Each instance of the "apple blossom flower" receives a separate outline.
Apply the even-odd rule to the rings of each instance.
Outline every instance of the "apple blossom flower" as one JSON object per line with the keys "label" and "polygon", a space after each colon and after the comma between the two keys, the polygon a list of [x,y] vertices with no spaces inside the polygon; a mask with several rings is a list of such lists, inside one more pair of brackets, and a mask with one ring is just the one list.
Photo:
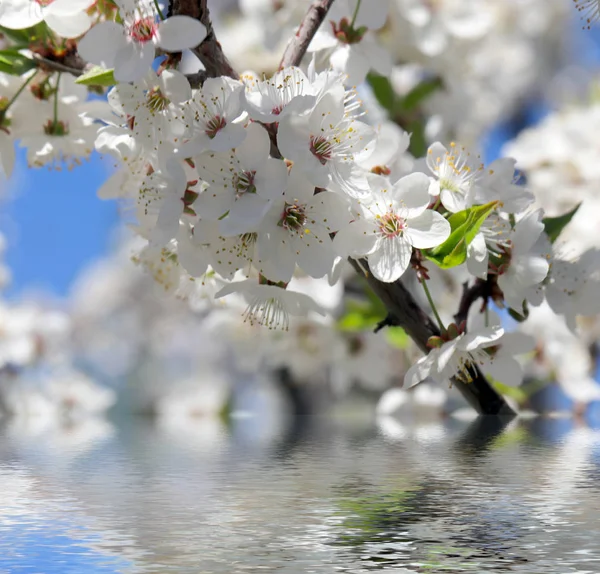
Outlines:
{"label": "apple blossom flower", "polygon": [[281,197],[288,178],[286,162],[269,157],[270,139],[265,129],[257,123],[251,123],[245,130],[245,140],[233,151],[220,153],[206,152],[194,158],[194,162],[199,175],[207,184],[195,203],[200,217],[211,219],[221,219],[221,228],[226,235],[235,235],[248,232],[258,224],[269,208],[269,201]]}
{"label": "apple blossom flower", "polygon": [[360,213],[356,219],[337,233],[334,242],[339,254],[355,257],[367,257],[370,270],[379,281],[392,282],[401,277],[409,266],[413,248],[431,248],[441,244],[449,237],[451,229],[447,220],[439,213],[427,209],[430,202],[428,177],[420,173],[414,173],[402,178],[392,186],[386,178],[376,175],[369,175],[371,195],[360,201]]}
{"label": "apple blossom flower", "polygon": [[264,217],[261,224],[257,239],[259,259],[255,264],[262,274],[272,281],[288,282],[292,277],[296,264],[306,273],[314,278],[324,277],[332,268],[336,256],[330,235],[350,220],[349,205],[342,196],[326,191],[314,194],[314,186],[306,180],[303,172],[293,167],[287,181],[286,188],[280,197],[271,201],[270,209]]}
{"label": "apple blossom flower", "polygon": [[151,69],[142,80],[131,84],[121,83],[112,88],[108,95],[108,101],[114,111],[123,118],[123,122],[130,125],[132,134],[145,152],[156,153],[158,161],[163,163],[187,133],[190,122],[189,113],[184,105],[192,94],[189,83],[183,74],[174,70],[164,70],[159,76]]}
{"label": "apple blossom flower", "polygon": [[464,332],[434,348],[407,371],[404,380],[404,386],[411,388],[428,378],[432,379],[439,383],[448,383],[454,377],[466,383],[473,381],[472,367],[492,368],[491,364],[494,360],[493,356],[486,352],[487,348],[495,346],[504,334],[504,329],[498,326],[492,326],[469,332]]}
{"label": "apple blossom flower", "polygon": [[81,56],[89,62],[108,68],[114,68],[114,78],[120,82],[138,81],[145,76],[154,61],[156,47],[168,52],[179,52],[199,45],[206,36],[206,29],[201,22],[188,16],[179,15],[173,16],[163,21],[159,21],[155,5],[152,0],[114,0],[119,7],[122,23],[104,21],[94,25],[84,37],[79,41],[78,50]]}
{"label": "apple blossom flower", "polygon": [[305,316],[310,313],[325,314],[323,310],[308,296],[302,293],[294,292],[278,286],[256,282],[256,280],[249,279],[241,282],[233,282],[225,286],[215,295],[217,299],[233,293],[241,293],[249,304],[243,314],[245,320],[252,324],[264,325],[270,329],[277,329],[288,330],[290,316]]}
{"label": "apple blossom flower", "polygon": [[375,131],[370,126],[358,121],[350,114],[346,112],[344,100],[331,93],[326,93],[309,114],[283,117],[279,124],[277,139],[279,148],[284,157],[294,162],[296,169],[301,170],[314,186],[331,189],[355,197],[360,197],[369,193],[365,172],[355,163],[365,158],[372,152],[372,144],[375,138]]}
{"label": "apple blossom flower", "polygon": [[554,256],[550,262],[548,275],[544,281],[544,293],[546,300],[553,311],[559,315],[564,315],[567,324],[571,330],[576,331],[577,327],[576,316],[589,317],[600,313],[600,278],[597,273],[600,268],[600,252],[596,249],[589,249],[578,258],[571,260]]}
{"label": "apple blossom flower", "polygon": [[190,157],[207,150],[218,152],[228,151],[240,145],[246,135],[242,121],[245,114],[243,107],[244,101],[244,84],[240,82],[227,77],[208,78],[199,90],[195,92],[192,99],[187,103],[191,108],[194,123],[193,130],[190,140],[183,145],[179,151],[181,156]]}
{"label": "apple blossom flower", "polygon": [[426,160],[427,166],[435,176],[430,188],[430,193],[435,196],[439,196],[441,202],[445,209],[453,213],[463,210],[472,205],[475,198],[475,189],[474,184],[483,172],[483,165],[478,157],[474,159],[464,147],[457,146],[453,141],[449,150],[440,143],[436,142],[428,148]]}
{"label": "apple blossom flower", "polygon": [[503,291],[505,301],[514,309],[520,313],[524,300],[534,296],[535,288],[541,285],[548,273],[550,265],[549,243],[544,233],[544,225],[542,221],[542,210],[537,210],[523,216],[516,224],[509,237],[510,245],[498,254],[495,264],[498,275],[498,285]]}
{"label": "apple blossom flower", "polygon": [[20,30],[30,28],[43,21],[47,24],[50,29],[60,36],[67,38],[76,38],[88,30],[92,24],[92,20],[86,12],[94,2],[93,0],[4,0],[0,4],[0,26],[12,29]]}
{"label": "apple blossom flower", "polygon": [[316,102],[316,97],[312,92],[312,87],[311,83],[302,70],[297,67],[289,67],[275,73],[270,79],[259,80],[253,76],[245,75],[243,79],[247,87],[245,98],[249,117],[253,120],[268,123],[277,122],[280,118],[290,114],[300,114],[312,108]]}

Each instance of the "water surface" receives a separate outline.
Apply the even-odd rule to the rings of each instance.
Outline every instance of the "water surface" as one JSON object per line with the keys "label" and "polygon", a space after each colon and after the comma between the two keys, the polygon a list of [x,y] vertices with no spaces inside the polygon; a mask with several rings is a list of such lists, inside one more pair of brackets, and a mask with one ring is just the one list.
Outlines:
{"label": "water surface", "polygon": [[402,424],[395,420],[355,422],[307,417],[287,425],[269,426],[259,419],[237,420],[230,428],[204,421],[163,425],[142,419],[116,425],[94,420],[66,426],[5,423],[0,432],[0,573],[232,573],[261,572],[293,573],[372,572],[457,572],[600,573],[600,432],[569,421],[544,419],[498,424],[491,421]]}

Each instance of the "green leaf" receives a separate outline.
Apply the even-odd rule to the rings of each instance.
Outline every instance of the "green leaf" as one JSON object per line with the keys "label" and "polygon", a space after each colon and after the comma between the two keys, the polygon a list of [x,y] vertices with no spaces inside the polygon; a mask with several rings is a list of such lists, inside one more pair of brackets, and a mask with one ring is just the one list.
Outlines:
{"label": "green leaf", "polygon": [[528,306],[526,301],[524,301],[521,310],[516,310],[513,308],[509,307],[508,310],[509,315],[516,321],[520,323],[526,321],[529,316],[529,311]]}
{"label": "green leaf", "polygon": [[19,76],[35,68],[36,68],[36,62],[28,58],[19,52],[18,49],[12,48],[10,49],[0,50],[0,71],[12,75]]}
{"label": "green leaf", "polygon": [[418,84],[403,97],[397,105],[403,111],[409,111],[413,110],[418,106],[426,99],[443,86],[442,81],[439,77],[435,77],[424,80]]}
{"label": "green leaf", "polygon": [[30,39],[29,33],[27,29],[19,30],[15,30],[7,28],[0,26],[0,34],[14,43],[18,45],[23,47],[28,46]]}
{"label": "green leaf", "polygon": [[391,113],[395,107],[397,98],[389,79],[386,77],[371,73],[367,75],[367,80],[379,104],[385,109]]}
{"label": "green leaf", "polygon": [[427,139],[425,135],[425,122],[417,119],[410,122],[406,127],[406,131],[410,133],[410,138],[409,151],[415,158],[423,157],[427,152],[428,146]]}
{"label": "green leaf", "polygon": [[385,335],[386,339],[391,346],[401,349],[406,349],[410,343],[410,339],[404,329],[400,327],[389,327],[385,329]]}
{"label": "green leaf", "polygon": [[95,66],[90,70],[76,79],[76,83],[87,86],[98,86],[109,87],[114,85],[117,83],[113,74],[113,69],[108,69],[108,70],[98,66]]}
{"label": "green leaf", "polygon": [[451,215],[448,219],[451,226],[451,233],[448,239],[442,244],[430,250],[423,251],[424,255],[430,260],[442,268],[448,268],[455,267],[463,263],[467,257],[467,247],[473,240],[485,220],[497,205],[496,201],[484,205],[476,206],[460,212]]}
{"label": "green leaf", "polygon": [[543,222],[545,227],[545,231],[551,243],[554,243],[561,233],[571,220],[582,204],[579,203],[570,211],[562,215],[555,217],[547,217],[543,219]]}

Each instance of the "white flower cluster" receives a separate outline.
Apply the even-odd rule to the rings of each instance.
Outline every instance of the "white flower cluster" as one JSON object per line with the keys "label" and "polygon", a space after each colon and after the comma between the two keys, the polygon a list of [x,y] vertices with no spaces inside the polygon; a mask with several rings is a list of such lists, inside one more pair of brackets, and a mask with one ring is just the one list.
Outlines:
{"label": "white flower cluster", "polygon": [[[412,158],[407,150],[412,137],[398,126],[403,107],[388,106],[389,115],[372,126],[355,88],[371,72],[389,74],[393,60],[376,33],[398,14],[412,26],[414,47],[433,59],[449,52],[456,38],[483,38],[498,22],[495,2],[455,2],[338,0],[311,44],[312,60],[307,68],[290,66],[263,77],[249,71],[240,77],[202,77],[199,86],[183,73],[183,60],[173,53],[195,48],[210,35],[202,23],[188,16],[164,16],[157,3],[144,0],[117,0],[114,8],[74,5],[59,14],[64,26],[75,31],[82,14],[93,14],[96,22],[77,42],[78,57],[104,68],[96,77],[112,73],[107,101],[86,101],[82,86],[47,64],[15,76],[0,76],[0,159],[8,175],[14,162],[14,140],[27,148],[30,165],[75,164],[93,148],[115,159],[118,169],[98,190],[102,198],[117,198],[135,207],[135,230],[147,243],[135,258],[168,290],[187,296],[203,281],[219,284],[216,299],[236,294],[246,301],[245,320],[275,329],[297,328],[289,318],[322,315],[325,311],[312,297],[293,288],[294,277],[302,276],[337,284],[347,257],[382,284],[417,278],[441,332],[428,341],[432,351],[407,372],[406,380],[411,386],[425,379],[473,381],[475,364],[504,384],[519,384],[522,372],[513,355],[528,348],[512,344],[489,306],[509,307],[514,316],[526,318],[530,307],[546,302],[573,327],[576,316],[600,312],[598,260],[591,257],[574,262],[560,257],[553,245],[569,218],[546,218],[542,209],[533,210],[534,195],[515,181],[515,160],[502,158],[485,167],[477,154],[456,143],[432,142],[423,158]],[[429,290],[430,274],[435,269],[462,269],[477,294],[452,322],[442,320]],[[24,2],[11,0],[0,13],[0,26],[20,28]],[[482,311],[467,322],[469,306],[482,297]],[[54,11],[49,8],[39,14],[53,30]],[[308,338],[309,344],[320,346],[320,337]]]}

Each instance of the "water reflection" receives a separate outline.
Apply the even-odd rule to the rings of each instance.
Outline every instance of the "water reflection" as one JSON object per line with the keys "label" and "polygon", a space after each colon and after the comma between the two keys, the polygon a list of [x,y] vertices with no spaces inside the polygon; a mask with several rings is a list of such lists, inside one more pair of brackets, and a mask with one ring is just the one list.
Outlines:
{"label": "water reflection", "polygon": [[265,426],[259,418],[235,420],[230,429],[213,420],[156,423],[143,418],[116,425],[98,421],[73,423],[68,427],[27,427],[5,424],[0,433],[0,572],[182,572],[374,572],[506,572],[555,573],[600,571],[599,477],[600,433],[567,420],[541,419],[504,421],[480,419],[469,424],[456,421],[433,421],[405,426],[395,419],[350,421],[321,418],[296,418],[292,424]]}

